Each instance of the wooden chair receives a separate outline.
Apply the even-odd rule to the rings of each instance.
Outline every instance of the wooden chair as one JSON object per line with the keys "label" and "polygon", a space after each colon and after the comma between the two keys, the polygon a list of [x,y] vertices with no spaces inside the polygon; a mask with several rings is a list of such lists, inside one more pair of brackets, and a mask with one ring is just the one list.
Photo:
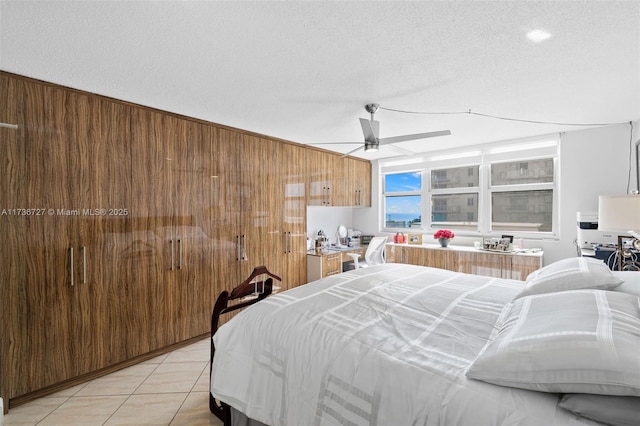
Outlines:
{"label": "wooden chair", "polygon": [[[281,281],[280,277],[272,273],[264,266],[257,266],[253,271],[248,278],[230,292],[224,291],[219,295],[214,306],[211,319],[211,325],[210,378],[212,373],[215,350],[213,341],[213,337],[218,329],[220,315],[244,308],[268,297],[272,292],[274,279]],[[224,422],[225,426],[231,424],[231,415],[229,406],[223,402],[215,399],[210,393],[209,403],[210,411]],[[254,280],[263,275],[270,277],[263,281]],[[229,305],[229,301],[239,301],[239,303]]]}

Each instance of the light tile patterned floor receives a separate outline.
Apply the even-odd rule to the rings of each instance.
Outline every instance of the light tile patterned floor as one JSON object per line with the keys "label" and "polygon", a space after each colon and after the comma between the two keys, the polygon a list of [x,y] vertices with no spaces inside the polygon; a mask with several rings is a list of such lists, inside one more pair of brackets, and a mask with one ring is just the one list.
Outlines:
{"label": "light tile patterned floor", "polygon": [[102,426],[121,425],[150,425],[193,426],[208,425],[221,426],[222,424],[208,409],[209,364],[209,338],[204,340],[173,352],[113,373],[60,392],[11,409],[4,419],[4,426],[20,425],[41,426],[50,425],[63,426],[80,425],[85,426],[98,425]]}

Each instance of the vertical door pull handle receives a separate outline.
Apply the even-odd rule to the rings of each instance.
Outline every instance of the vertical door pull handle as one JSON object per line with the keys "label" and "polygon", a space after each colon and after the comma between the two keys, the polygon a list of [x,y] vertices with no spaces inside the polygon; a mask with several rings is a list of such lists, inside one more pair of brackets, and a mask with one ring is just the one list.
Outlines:
{"label": "vertical door pull handle", "polygon": [[169,240],[171,256],[170,269],[170,271],[173,271],[174,267],[174,261],[175,257],[174,244],[173,240]]}
{"label": "vertical door pull handle", "polygon": [[181,270],[182,268],[182,245],[181,240],[178,240],[178,252],[179,250],[178,259],[178,270]]}
{"label": "vertical door pull handle", "polygon": [[74,285],[74,262],[73,247],[70,247],[70,283],[73,288]]}
{"label": "vertical door pull handle", "polygon": [[241,260],[247,260],[246,249],[246,239],[245,235],[242,235],[242,251]]}
{"label": "vertical door pull handle", "polygon": [[87,282],[87,272],[86,253],[86,246],[82,246],[81,248],[83,255],[83,282],[81,283],[86,284]]}
{"label": "vertical door pull handle", "polygon": [[239,261],[240,261],[240,252],[241,248],[240,247],[240,236],[238,235],[236,235],[236,260]]}

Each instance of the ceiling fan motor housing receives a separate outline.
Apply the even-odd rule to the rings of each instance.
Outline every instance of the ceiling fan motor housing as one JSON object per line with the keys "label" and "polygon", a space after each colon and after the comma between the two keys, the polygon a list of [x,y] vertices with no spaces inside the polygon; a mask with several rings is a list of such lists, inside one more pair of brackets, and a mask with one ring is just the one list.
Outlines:
{"label": "ceiling fan motor housing", "polygon": [[373,103],[365,105],[365,110],[371,114],[375,114],[377,111],[379,107],[379,104]]}
{"label": "ceiling fan motor housing", "polygon": [[365,152],[374,152],[378,151],[379,147],[379,142],[375,141],[376,142],[365,140],[365,144],[364,148]]}

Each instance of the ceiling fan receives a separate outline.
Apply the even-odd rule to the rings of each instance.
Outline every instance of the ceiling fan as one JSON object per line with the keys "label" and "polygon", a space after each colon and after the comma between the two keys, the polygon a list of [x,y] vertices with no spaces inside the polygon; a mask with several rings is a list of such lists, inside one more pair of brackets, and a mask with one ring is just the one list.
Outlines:
{"label": "ceiling fan", "polygon": [[[362,149],[366,152],[377,152],[380,146],[413,140],[444,136],[450,135],[452,133],[448,130],[422,133],[383,138],[379,138],[379,121],[374,120],[374,115],[379,108],[379,104],[372,103],[365,105],[365,110],[371,114],[371,119],[369,120],[362,118],[359,119],[364,135],[364,145],[342,155],[345,156],[349,155]],[[410,155],[416,153],[394,145],[394,149]],[[351,144],[354,142],[340,142],[340,144]]]}

